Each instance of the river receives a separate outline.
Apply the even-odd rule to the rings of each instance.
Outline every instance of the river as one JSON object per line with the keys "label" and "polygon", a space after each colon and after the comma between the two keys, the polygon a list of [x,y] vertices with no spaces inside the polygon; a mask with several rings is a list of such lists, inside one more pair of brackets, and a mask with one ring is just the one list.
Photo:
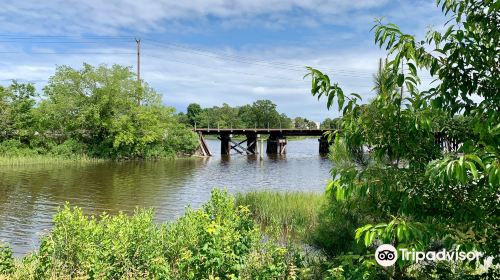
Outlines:
{"label": "river", "polygon": [[103,212],[114,213],[121,211],[132,213],[136,207],[154,208],[156,221],[160,222],[174,219],[183,213],[186,206],[190,205],[195,208],[208,200],[212,187],[225,188],[232,193],[264,189],[278,191],[304,191],[323,192],[329,176],[331,162],[318,154],[318,139],[307,139],[288,142],[286,155],[280,156],[265,155],[262,161],[258,156],[233,155],[221,158],[218,140],[207,140],[208,144],[214,156],[210,158],[195,158],[171,160],[86,163],[9,166],[0,166],[0,242],[8,242],[17,257],[37,248],[40,235],[47,233],[51,226],[52,217],[59,207],[67,201],[73,205],[81,207],[89,215]]}

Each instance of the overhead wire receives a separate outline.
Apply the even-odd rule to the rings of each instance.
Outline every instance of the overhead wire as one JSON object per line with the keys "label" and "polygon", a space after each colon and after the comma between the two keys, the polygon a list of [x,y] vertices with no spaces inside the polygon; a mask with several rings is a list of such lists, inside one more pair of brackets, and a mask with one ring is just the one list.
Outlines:
{"label": "overhead wire", "polygon": [[[217,58],[223,60],[256,65],[260,67],[267,67],[289,71],[301,72],[302,73],[306,72],[305,66],[295,64],[251,58],[246,56],[225,54],[205,50],[200,48],[190,47],[174,43],[168,43],[145,37],[144,42],[149,42],[166,48],[178,50],[192,54]],[[0,42],[11,42],[9,41],[1,41],[3,39],[15,40],[13,39],[31,39],[36,38],[41,39],[49,38],[96,39],[103,40],[112,39],[114,40],[119,39],[125,41],[114,41],[117,42],[129,42],[124,39],[132,39],[132,36],[84,36],[58,35],[41,35],[19,36],[0,34],[0,38]],[[85,54],[108,55],[131,55],[136,52],[75,52],[71,51],[61,52],[43,52],[39,51],[33,52],[7,51],[0,51],[0,54],[41,54],[46,55],[69,54]],[[373,77],[373,73],[363,75],[362,71],[342,69],[338,70],[323,68],[324,71],[330,71],[335,75],[354,78],[362,78],[364,79]],[[64,44],[93,43],[100,44],[104,42],[88,41],[79,42],[75,41],[33,41],[29,43],[53,43]],[[303,81],[283,77],[269,76],[237,71],[230,72],[247,75],[258,76],[275,79],[295,81]],[[164,57],[145,54],[142,55],[154,57],[165,60],[202,67],[207,67],[205,66]],[[424,81],[431,78],[422,77],[421,80]]]}
{"label": "overhead wire", "polygon": [[[252,58],[245,56],[237,55],[223,54],[205,50],[200,48],[190,47],[174,43],[167,43],[146,37],[146,40],[158,45],[168,48],[175,49],[204,56],[215,57],[225,60],[233,61],[242,63],[246,63],[269,66],[270,67],[299,72],[303,73],[305,69],[305,65],[299,65],[295,64],[264,60]],[[115,39],[124,40],[134,38],[131,36],[87,36],[83,37],[81,36],[59,35],[35,35],[31,36],[24,36],[26,37],[18,36],[17,38],[31,39],[35,37],[38,38],[52,38],[56,37],[63,38],[80,38]],[[335,75],[359,78],[369,78],[374,75],[370,72],[357,70],[333,69],[318,67],[323,69],[325,71],[331,72]],[[40,42],[31,42],[34,43],[55,43],[64,44],[87,43],[102,43],[100,42],[91,41],[85,42],[72,42],[62,41],[52,42],[42,41]],[[12,37],[12,35],[1,34],[0,37]],[[42,55],[47,53],[38,53]],[[128,41],[120,41],[124,43]]]}

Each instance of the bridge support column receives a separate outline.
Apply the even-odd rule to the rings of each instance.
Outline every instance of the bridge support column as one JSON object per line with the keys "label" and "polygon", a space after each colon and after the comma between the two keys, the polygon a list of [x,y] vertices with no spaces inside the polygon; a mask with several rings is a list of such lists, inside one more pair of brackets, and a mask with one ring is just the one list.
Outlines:
{"label": "bridge support column", "polygon": [[259,136],[261,135],[254,133],[250,134],[247,134],[246,136],[247,140],[247,150],[252,154],[258,154],[258,144]]}
{"label": "bridge support column", "polygon": [[329,148],[332,143],[329,141],[327,136],[322,136],[318,139],[319,143],[319,153],[323,155],[324,155],[329,153]]}
{"label": "bridge support column", "polygon": [[267,146],[266,153],[271,154],[286,154],[286,147],[287,141],[286,137],[285,137],[281,135],[270,134],[268,139],[267,142]]}
{"label": "bridge support column", "polygon": [[219,136],[219,137],[221,144],[221,154],[224,155],[229,155],[231,150],[231,136],[230,134],[222,133]]}

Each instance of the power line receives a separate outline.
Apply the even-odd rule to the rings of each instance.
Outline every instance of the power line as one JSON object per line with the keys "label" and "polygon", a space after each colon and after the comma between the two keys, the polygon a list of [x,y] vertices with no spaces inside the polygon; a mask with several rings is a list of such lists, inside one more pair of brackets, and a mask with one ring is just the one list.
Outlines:
{"label": "power line", "polygon": [[[298,72],[302,73],[306,72],[305,67],[300,65],[273,61],[269,61],[242,56],[223,54],[212,52],[198,48],[189,47],[173,43],[167,43],[148,38],[149,41],[156,42],[156,44],[172,49],[176,49],[193,54],[211,57],[215,57],[219,59],[244,63],[254,64],[265,67],[270,67],[275,69],[279,69]],[[124,40],[124,38],[131,40],[132,36],[86,36],[46,35],[19,36],[15,37],[11,35],[0,35],[0,37],[11,37],[9,39],[15,38],[19,39],[48,38],[83,38],[106,39],[117,39]],[[66,54],[82,54],[86,55],[90,54],[101,55],[129,55],[135,53],[129,52],[74,52],[70,51],[64,52],[33,52],[5,51],[0,53],[1,54],[34,54],[51,55]],[[342,76],[356,78],[373,78],[372,74],[363,76],[362,71],[350,70],[340,70],[326,69],[324,70],[333,72],[333,76]],[[71,44],[84,43],[95,43],[99,44],[104,42],[89,41],[83,42],[71,42],[61,41],[53,42],[45,41],[33,42],[33,41],[29,43],[67,43]],[[276,78],[281,80],[285,79],[295,81],[297,80],[280,77],[274,77],[266,76],[270,78]],[[256,75],[251,73],[232,71],[234,73],[239,73],[249,75]],[[183,61],[169,59],[170,61],[174,61],[179,63],[190,64]],[[421,77],[422,82],[427,81],[432,78]],[[166,59],[163,57],[148,55],[149,56]],[[191,64],[189,65],[199,66],[201,65]],[[122,42],[129,42],[127,40]],[[138,71],[138,78],[140,75]]]}
{"label": "power line", "polygon": [[35,54],[52,55],[71,54],[93,54],[112,55],[127,55],[136,54],[133,52],[29,52],[9,51],[3,51],[5,52],[0,52],[0,54]]}
{"label": "power line", "polygon": [[135,37],[131,36],[117,36],[95,35],[83,35],[85,36],[79,35],[22,35],[4,34],[0,34],[0,37],[7,37],[21,39],[45,38],[82,38],[103,39],[132,39]]}
{"label": "power line", "polygon": [[[216,57],[225,60],[246,63],[251,64],[255,64],[261,66],[293,71],[304,73],[305,71],[305,66],[301,66],[299,65],[273,61],[260,60],[246,57],[244,56],[238,56],[222,54],[212,52],[197,48],[193,48],[180,45],[172,43],[166,43],[155,40],[149,39],[149,41],[157,42],[157,45],[161,45],[167,48],[174,49],[179,49],[184,52],[193,53],[197,55],[212,57]],[[373,73],[365,71],[367,74],[363,75],[363,71],[353,70],[336,70],[323,68],[327,71],[334,72],[330,75],[335,76],[341,76],[357,78],[362,78],[364,79],[373,77]],[[427,78],[421,76],[421,81],[425,81]]]}
{"label": "power line", "polygon": [[[286,77],[282,77],[265,75],[245,72],[231,70],[227,72],[252,76],[261,77],[272,79],[275,79],[283,81],[283,80],[297,82],[306,82],[306,80],[302,79],[294,79]],[[143,56],[148,57],[152,57],[177,63],[189,65],[197,67],[212,69],[219,69],[219,68],[207,65],[202,65],[188,62],[174,59],[170,58],[167,58],[149,54],[143,54]],[[349,86],[353,86],[363,88],[372,88],[372,86],[361,86],[343,83],[344,85]]]}
{"label": "power line", "polygon": [[[306,66],[302,65],[287,63],[276,61],[272,61],[257,59],[239,55],[234,55],[222,54],[215,52],[193,47],[189,47],[182,45],[174,43],[167,43],[152,39],[146,38],[149,41],[165,47],[167,48],[182,49],[188,52],[194,53],[205,56],[214,56],[229,60],[248,63],[261,63],[273,66],[274,67],[280,67],[284,68],[288,70],[297,71],[303,71]],[[343,69],[337,70],[333,69],[323,68],[325,71],[338,72],[357,74],[362,71],[355,70],[351,70]],[[366,70],[365,73],[369,73]]]}
{"label": "power line", "polygon": [[[203,56],[214,57],[224,60],[257,65],[265,67],[270,67],[275,69],[279,69],[304,73],[305,71],[305,66],[295,64],[251,58],[246,56],[223,54],[198,48],[190,47],[174,43],[167,43],[148,38],[148,40],[152,42],[167,48],[179,50],[189,53]],[[0,37],[9,37],[6,39],[15,39],[52,38],[81,38],[106,39],[118,39],[123,41],[114,41],[117,42],[131,42],[131,36],[87,36],[51,35],[41,35],[19,36],[15,37],[3,34]],[[333,72],[329,75],[338,76],[342,76],[356,78],[371,78],[373,73],[359,70],[333,69],[323,68],[325,72]],[[47,44],[51,43],[66,44],[77,44],[81,43],[96,44],[101,44],[104,42],[88,41],[73,42],[61,41],[39,41],[33,42],[33,41],[29,43],[38,43]],[[84,52],[66,52],[62,54],[99,54],[101,53]],[[30,54],[53,54],[48,52],[33,52]],[[19,52],[0,52],[1,53],[21,53]],[[426,77],[421,77],[422,81],[426,80]],[[131,54],[129,53],[113,53],[116,54]],[[6,40],[0,42],[11,42]]]}
{"label": "power line", "polygon": [[[107,44],[111,42],[95,41],[39,41],[21,42],[13,40],[0,40],[0,43],[21,43],[26,44],[24,43],[35,44]],[[132,42],[128,40],[124,40],[122,41],[116,41],[111,43],[132,43]]]}

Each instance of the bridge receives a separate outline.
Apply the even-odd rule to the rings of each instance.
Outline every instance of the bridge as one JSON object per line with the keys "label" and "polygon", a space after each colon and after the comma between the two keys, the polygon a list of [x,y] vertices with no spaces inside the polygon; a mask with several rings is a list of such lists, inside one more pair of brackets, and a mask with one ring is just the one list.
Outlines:
{"label": "bridge", "polygon": [[[227,129],[195,128],[194,130],[199,136],[199,150],[201,155],[208,156],[212,155],[204,139],[204,135],[216,135],[221,143],[221,154],[225,155],[229,155],[231,150],[234,150],[240,154],[245,154],[250,155],[259,153],[258,141],[262,135],[268,135],[267,140],[266,153],[271,154],[286,154],[287,136],[317,136],[319,144],[319,154],[328,154],[330,143],[325,135],[326,132],[335,131],[331,129],[293,129],[267,128]],[[245,136],[243,141],[237,142],[232,139],[234,135]]]}

